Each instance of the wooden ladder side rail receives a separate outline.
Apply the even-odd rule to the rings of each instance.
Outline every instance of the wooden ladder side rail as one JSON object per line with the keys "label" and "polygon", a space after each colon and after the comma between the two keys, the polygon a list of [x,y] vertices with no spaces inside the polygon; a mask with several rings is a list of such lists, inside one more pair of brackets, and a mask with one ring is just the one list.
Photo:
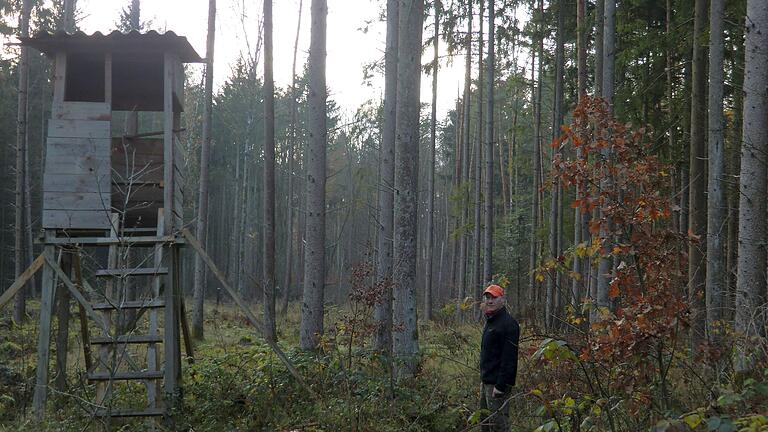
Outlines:
{"label": "wooden ladder side rail", "polygon": [[[87,315],[85,309],[82,304],[79,304],[79,318],[85,365],[87,371],[92,370],[92,359],[91,344],[87,320]],[[73,254],[73,269],[76,285],[78,290],[82,290],[84,286],[83,283],[80,250]]]}
{"label": "wooden ladder side rail", "polygon": [[84,297],[77,287],[69,278],[61,268],[47,256],[44,257],[46,263],[53,271],[60,281],[62,281],[71,293],[84,309],[86,315],[94,321],[103,331],[105,335],[109,335],[109,329],[100,317],[92,308],[89,302]]}
{"label": "wooden ladder side rail", "polygon": [[9,288],[0,295],[0,308],[4,307],[26,284],[42,267],[45,261],[44,254],[41,253],[32,263],[16,280]]}
{"label": "wooden ladder side rail", "polygon": [[[262,336],[265,334],[263,325],[249,308],[241,297],[231,286],[224,275],[208,255],[202,246],[186,227],[180,231],[187,241],[200,256],[238,306],[244,313],[250,322]],[[301,375],[276,342],[270,340],[265,338],[266,343],[275,353],[288,370],[291,375],[311,394],[314,399],[320,400],[320,396],[309,386]]]}

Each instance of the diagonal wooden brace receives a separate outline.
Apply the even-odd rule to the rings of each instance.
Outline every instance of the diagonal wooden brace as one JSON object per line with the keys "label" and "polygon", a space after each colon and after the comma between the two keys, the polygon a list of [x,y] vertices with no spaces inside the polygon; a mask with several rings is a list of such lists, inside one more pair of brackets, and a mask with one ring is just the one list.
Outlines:
{"label": "diagonal wooden brace", "polygon": [[73,296],[80,304],[88,317],[92,319],[103,331],[105,336],[109,336],[109,330],[99,315],[96,314],[89,303],[78,289],[76,285],[72,282],[63,270],[51,259],[47,256],[44,256],[45,262],[54,272],[61,282],[63,282]]}
{"label": "diagonal wooden brace", "polygon": [[0,308],[1,308],[21,290],[26,284],[37,272],[43,265],[45,261],[44,254],[40,254],[31,264],[1,296],[0,294]]}
{"label": "diagonal wooden brace", "polygon": [[[264,327],[256,316],[248,307],[245,302],[231,286],[222,272],[215,264],[205,251],[201,245],[188,229],[184,228],[180,231],[187,241],[200,256],[238,306],[244,313],[250,322],[258,331],[263,337],[264,333]],[[316,400],[320,399],[319,395],[311,389],[301,375],[276,342],[270,340],[265,338],[266,343],[275,353],[291,374]]]}

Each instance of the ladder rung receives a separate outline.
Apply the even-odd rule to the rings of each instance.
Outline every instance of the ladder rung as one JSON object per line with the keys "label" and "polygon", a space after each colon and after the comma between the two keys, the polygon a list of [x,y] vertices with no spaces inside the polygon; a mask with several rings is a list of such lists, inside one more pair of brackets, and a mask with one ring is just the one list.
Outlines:
{"label": "ladder rung", "polygon": [[122,237],[64,237],[49,239],[45,241],[46,244],[67,245],[71,244],[84,245],[102,246],[115,245],[138,246],[140,245],[151,246],[160,243],[171,243],[178,240],[172,236],[124,236]]}
{"label": "ladder rung", "polygon": [[162,267],[160,268],[138,268],[116,269],[104,269],[95,271],[95,276],[100,277],[112,277],[131,276],[164,275],[168,273],[167,268]]}
{"label": "ladder rung", "polygon": [[140,300],[136,301],[125,301],[121,303],[118,302],[114,303],[97,303],[92,305],[93,310],[106,310],[129,309],[161,308],[165,306],[165,302],[162,300],[147,300],[145,301]]}
{"label": "ladder rung", "polygon": [[122,409],[112,410],[100,409],[95,411],[94,415],[98,417],[144,417],[163,416],[166,412],[161,408],[147,408],[143,410],[134,410]]}
{"label": "ladder rung", "polygon": [[129,372],[118,372],[112,373],[108,372],[90,373],[88,375],[88,379],[92,381],[124,380],[145,380],[162,379],[164,375],[163,371],[131,371]]}
{"label": "ladder rung", "polygon": [[116,340],[111,337],[92,337],[90,342],[93,344],[110,344],[115,343],[130,344],[153,343],[163,343],[163,338],[159,335],[119,335]]}

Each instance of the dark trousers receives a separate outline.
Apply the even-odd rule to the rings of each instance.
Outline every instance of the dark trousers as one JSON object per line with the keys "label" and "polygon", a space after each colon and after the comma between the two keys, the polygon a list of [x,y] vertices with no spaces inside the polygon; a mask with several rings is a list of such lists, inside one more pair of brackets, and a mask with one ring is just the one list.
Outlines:
{"label": "dark trousers", "polygon": [[509,432],[509,391],[497,397],[493,397],[494,384],[482,384],[481,397],[481,409],[486,409],[490,411],[490,416],[483,416],[482,427],[482,432]]}

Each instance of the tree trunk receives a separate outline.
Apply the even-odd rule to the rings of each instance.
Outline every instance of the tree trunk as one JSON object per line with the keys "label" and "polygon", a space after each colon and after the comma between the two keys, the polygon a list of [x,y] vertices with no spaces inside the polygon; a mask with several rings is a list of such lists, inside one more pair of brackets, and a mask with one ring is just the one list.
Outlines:
{"label": "tree trunk", "polygon": [[[208,9],[208,24],[206,46],[206,61],[203,118],[200,164],[199,190],[197,216],[196,237],[201,244],[206,248],[209,184],[209,165],[211,141],[212,117],[212,94],[215,36],[216,0],[209,0]],[[204,328],[203,319],[205,292],[205,270],[201,257],[196,254],[193,287],[193,293],[192,336],[197,339],[204,339]]]}
{"label": "tree trunk", "polygon": [[485,179],[485,209],[484,254],[483,283],[490,284],[493,278],[493,227],[494,205],[493,159],[494,149],[494,103],[495,81],[495,9],[494,0],[489,0],[488,5],[488,49],[487,72],[487,92],[486,149],[485,162],[486,166]]}
{"label": "tree trunk", "polygon": [[[16,137],[16,163],[15,204],[14,249],[15,277],[20,276],[24,269],[23,237],[24,229],[23,211],[24,207],[23,195],[24,173],[24,155],[26,146],[28,89],[29,75],[29,47],[21,46],[18,72],[19,80],[18,85]],[[14,302],[13,319],[15,323],[20,324],[24,322],[26,317],[26,307],[27,287],[17,293]],[[22,4],[22,10],[19,23],[19,37],[27,37],[29,33],[29,23],[32,4],[30,0],[24,0]]]}
{"label": "tree trunk", "polygon": [[273,45],[272,0],[264,0],[263,7],[264,52],[264,159],[263,182],[264,186],[263,203],[263,223],[264,237],[262,241],[263,247],[263,298],[265,338],[270,341],[277,341],[275,317],[275,121],[273,63]]}
{"label": "tree trunk", "polygon": [[437,121],[437,93],[439,58],[439,36],[440,0],[434,2],[434,41],[432,93],[432,105],[430,131],[430,153],[428,183],[427,221],[426,270],[425,288],[424,299],[424,317],[427,321],[432,319],[432,312],[433,294],[432,290],[433,268],[434,216],[435,172],[436,123]]}
{"label": "tree trunk", "polygon": [[689,299],[691,307],[691,347],[696,350],[704,340],[706,319],[705,304],[706,261],[707,201],[706,195],[707,183],[706,161],[707,155],[706,134],[706,87],[707,83],[706,68],[706,47],[707,5],[706,0],[695,0],[695,6],[692,63],[691,119],[690,132],[689,232],[701,237],[700,241],[689,242],[688,263],[688,277]]}
{"label": "tree trunk", "polygon": [[724,42],[723,38],[724,0],[712,0],[710,20],[710,51],[709,68],[710,74],[708,94],[709,115],[708,152],[707,229],[706,308],[707,336],[711,343],[719,339],[719,322],[723,316],[724,299],[726,276],[726,262],[724,246],[724,234],[727,233],[725,222],[726,218],[725,212],[726,208],[724,181],[725,169],[723,97],[724,71]]}
{"label": "tree trunk", "polygon": [[[577,0],[577,91],[578,102],[580,103],[586,95],[587,87],[587,51],[586,4],[586,0]],[[578,310],[586,281],[586,273],[588,269],[588,262],[586,258],[579,257],[576,253],[573,259],[572,271],[574,275],[571,288],[571,304],[574,310]],[[574,212],[574,246],[578,247],[578,245],[585,241],[588,233],[587,218],[580,208],[576,208]],[[577,186],[576,191],[576,200],[581,200],[585,191]],[[576,156],[579,160],[584,158],[582,147],[577,147]]]}
{"label": "tree trunk", "polygon": [[[553,142],[559,135],[560,127],[563,122],[562,104],[563,96],[564,40],[563,36],[564,28],[565,6],[564,1],[560,0],[558,4],[558,23],[556,37],[555,68],[555,81],[553,109],[552,138]],[[559,255],[559,248],[561,232],[559,225],[560,197],[559,199],[560,187],[557,177],[553,176],[550,209],[550,226],[549,239],[551,255],[556,262]],[[547,329],[553,329],[554,317],[557,312],[556,292],[561,289],[558,283],[558,271],[554,267],[550,272],[547,286],[546,313]],[[552,148],[552,162],[554,163],[559,154],[559,148]]]}
{"label": "tree trunk", "polygon": [[595,96],[599,98],[602,94],[603,69],[604,59],[604,16],[605,0],[596,0],[595,19]]}
{"label": "tree trunk", "polygon": [[388,352],[392,349],[392,269],[394,209],[394,177],[397,87],[398,81],[397,67],[398,63],[399,7],[399,0],[387,0],[387,24],[385,66],[385,92],[382,140],[379,165],[381,182],[378,194],[379,224],[377,266],[377,280],[384,292],[375,307],[375,319],[377,323],[376,335],[374,343],[375,349]]}
{"label": "tree trunk", "polygon": [[[615,0],[604,0],[603,37],[603,44],[602,51],[603,55],[602,70],[602,96],[607,102],[612,112],[613,110],[615,56]],[[596,301],[598,308],[606,308],[610,306],[609,291],[609,284],[611,279],[612,261],[609,256],[603,255],[599,258],[596,293]],[[599,214],[601,225],[600,233],[602,248],[610,253],[612,249],[612,240],[610,223],[600,209]],[[613,187],[609,172],[604,172],[600,185],[601,190],[607,190]],[[606,161],[611,157],[609,148],[602,148],[601,157]],[[602,319],[600,312],[591,314],[591,322]]]}
{"label": "tree trunk", "polygon": [[478,57],[478,71],[477,130],[477,138],[474,145],[472,177],[474,178],[474,213],[472,263],[471,294],[474,300],[473,305],[473,316],[480,317],[479,305],[482,294],[481,273],[482,269],[481,256],[481,239],[482,211],[481,207],[482,193],[481,183],[482,179],[483,139],[483,103],[484,61],[483,57],[484,47],[483,15],[484,9],[484,0],[480,0],[478,42],[479,46]]}
{"label": "tree trunk", "polygon": [[293,263],[294,207],[294,185],[295,165],[294,165],[296,142],[296,133],[298,117],[298,95],[296,87],[296,72],[298,45],[301,27],[301,19],[303,7],[303,0],[299,0],[299,4],[297,29],[294,42],[292,68],[291,95],[291,114],[290,137],[288,160],[288,203],[287,214],[288,224],[286,240],[286,247],[285,270],[283,289],[283,303],[281,309],[283,316],[286,312],[290,296],[292,278]]}
{"label": "tree trunk", "polygon": [[326,115],[327,110],[326,67],[326,36],[327,0],[312,0],[311,11],[311,38],[308,65],[309,84],[308,105],[309,113],[308,132],[309,136],[307,152],[307,190],[305,272],[300,335],[300,347],[306,350],[315,350],[323,331],[325,268],[325,199],[327,134]]}
{"label": "tree trunk", "polygon": [[471,128],[471,75],[472,53],[472,21],[473,17],[471,0],[467,0],[467,8],[468,26],[465,43],[466,47],[465,76],[463,103],[463,122],[461,158],[461,172],[459,185],[460,193],[460,207],[461,217],[459,229],[460,242],[459,246],[458,283],[459,299],[463,302],[467,295],[466,285],[467,279],[467,253],[468,245],[467,226],[469,218],[468,210],[469,200],[469,152]]}
{"label": "tree trunk", "polygon": [[753,343],[746,338],[756,337],[763,332],[764,318],[758,310],[765,305],[766,287],[765,271],[766,267],[766,199],[766,170],[765,156],[768,151],[768,137],[765,132],[768,126],[768,53],[765,49],[768,44],[768,3],[761,0],[748,0],[745,24],[745,60],[743,124],[741,157],[738,258],[735,330],[742,338],[737,347],[736,371],[748,371],[754,367],[754,359],[749,356]]}
{"label": "tree trunk", "polygon": [[[532,48],[531,57],[531,90],[532,104],[534,111],[534,137],[532,161],[534,171],[533,178],[531,217],[529,268],[529,273],[530,277],[529,284],[530,293],[529,304],[534,309],[538,307],[536,301],[539,282],[538,284],[535,270],[537,266],[538,252],[538,240],[539,214],[538,209],[540,204],[539,197],[541,166],[539,162],[539,158],[541,138],[541,128],[540,105],[542,93],[541,90],[541,83],[536,84],[535,74],[536,70],[535,59],[536,61],[536,52]],[[542,43],[539,43],[539,66],[538,73],[540,77],[543,70],[543,64],[541,56],[543,52]],[[538,38],[541,39],[541,31],[540,29]]]}
{"label": "tree trunk", "polygon": [[419,124],[422,28],[424,17],[424,0],[400,0],[398,56],[397,116],[395,147],[394,255],[393,276],[393,353],[396,360],[397,376],[412,376],[416,371],[417,357],[419,350],[416,306],[417,258],[417,228],[419,133]]}

